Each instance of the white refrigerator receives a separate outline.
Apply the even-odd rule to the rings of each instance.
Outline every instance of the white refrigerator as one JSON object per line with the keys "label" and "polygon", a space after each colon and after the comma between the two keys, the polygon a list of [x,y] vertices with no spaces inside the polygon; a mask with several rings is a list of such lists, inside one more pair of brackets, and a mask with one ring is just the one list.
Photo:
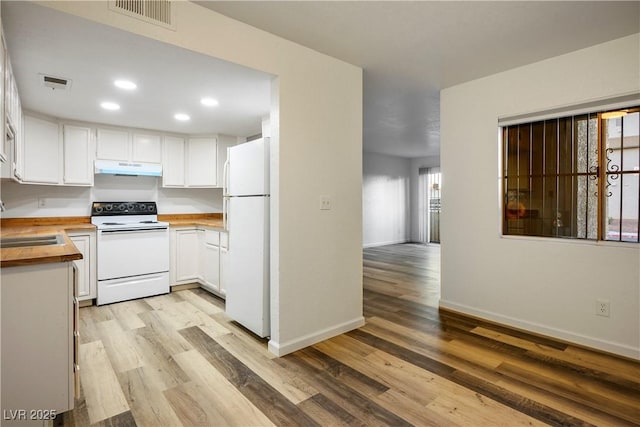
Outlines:
{"label": "white refrigerator", "polygon": [[227,178],[224,193],[224,208],[225,226],[229,235],[227,262],[224,278],[226,289],[226,311],[227,315],[260,337],[270,337],[269,232],[269,208],[270,198],[269,175],[269,138],[263,138],[228,148],[228,157],[225,174]]}

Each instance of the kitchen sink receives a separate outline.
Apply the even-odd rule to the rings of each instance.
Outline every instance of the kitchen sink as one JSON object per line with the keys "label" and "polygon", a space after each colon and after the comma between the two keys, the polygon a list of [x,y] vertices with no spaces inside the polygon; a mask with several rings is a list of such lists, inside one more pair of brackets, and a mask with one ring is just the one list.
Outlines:
{"label": "kitchen sink", "polygon": [[60,234],[53,234],[55,235],[33,236],[9,237],[0,238],[0,248],[16,248],[27,247],[44,246],[57,245],[65,243],[63,236]]}

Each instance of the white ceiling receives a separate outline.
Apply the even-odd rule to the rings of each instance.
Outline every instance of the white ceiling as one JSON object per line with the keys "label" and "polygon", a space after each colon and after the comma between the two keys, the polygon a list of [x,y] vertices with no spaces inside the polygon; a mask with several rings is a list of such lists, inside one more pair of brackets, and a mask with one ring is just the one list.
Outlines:
{"label": "white ceiling", "polygon": [[[333,1],[198,1],[202,6],[364,68],[364,150],[406,157],[439,155],[439,92],[442,88],[617,38],[640,31],[640,2],[585,1],[498,2],[464,1],[405,2]],[[244,136],[259,133],[261,117],[268,114],[271,76],[263,73],[57,12],[28,2],[2,0],[3,25],[24,108],[55,116],[87,121],[189,134],[216,133]],[[38,78],[39,72],[72,79],[70,91],[53,91],[42,86]],[[125,93],[113,87],[112,80],[125,77],[135,80],[139,87],[134,93]],[[98,107],[101,100],[115,100],[123,106],[118,112],[107,112]],[[210,110],[201,106],[198,99],[205,95],[217,98],[221,105]],[[175,112],[186,112],[193,118],[189,123],[177,122],[172,118]]]}
{"label": "white ceiling", "polygon": [[[239,136],[250,136],[261,132],[261,119],[270,112],[270,75],[75,17],[27,2],[11,2],[2,0],[2,20],[11,61],[24,109],[62,118],[186,134],[201,134],[218,133]],[[72,83],[70,90],[54,90],[44,87],[39,78],[40,73],[71,79]],[[135,81],[139,88],[129,93],[114,87],[113,81],[118,78],[125,78]],[[121,106],[120,111],[111,112],[103,110],[98,104],[106,100],[118,102]],[[219,107],[209,108],[200,105],[200,98],[208,95],[219,101]],[[178,112],[188,113],[192,119],[188,122],[177,122],[172,116]]]}
{"label": "white ceiling", "polygon": [[384,2],[356,1],[197,1],[201,5],[233,18],[364,68],[364,150],[407,157],[439,155],[439,90],[446,87],[635,33],[640,32],[640,2],[586,1],[498,2],[466,1],[390,1]]}

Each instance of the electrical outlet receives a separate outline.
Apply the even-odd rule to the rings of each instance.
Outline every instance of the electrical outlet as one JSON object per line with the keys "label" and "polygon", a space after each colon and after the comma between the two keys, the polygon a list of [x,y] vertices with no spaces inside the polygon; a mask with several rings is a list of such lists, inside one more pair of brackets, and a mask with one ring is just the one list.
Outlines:
{"label": "electrical outlet", "polygon": [[610,301],[605,299],[597,299],[596,302],[596,315],[606,317],[610,317]]}
{"label": "electrical outlet", "polygon": [[331,210],[331,200],[329,196],[321,196],[320,199],[320,210]]}
{"label": "electrical outlet", "polygon": [[45,198],[38,198],[38,208],[45,208],[47,204]]}

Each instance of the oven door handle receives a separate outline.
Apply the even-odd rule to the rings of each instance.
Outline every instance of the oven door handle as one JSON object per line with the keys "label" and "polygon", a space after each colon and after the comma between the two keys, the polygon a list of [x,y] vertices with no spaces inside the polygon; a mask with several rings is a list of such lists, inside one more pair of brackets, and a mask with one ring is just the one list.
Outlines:
{"label": "oven door handle", "polygon": [[108,229],[98,230],[102,233],[108,233],[112,234],[119,233],[138,232],[153,231],[164,231],[168,229],[168,228],[163,226],[161,227],[153,227],[139,228],[117,229]]}

